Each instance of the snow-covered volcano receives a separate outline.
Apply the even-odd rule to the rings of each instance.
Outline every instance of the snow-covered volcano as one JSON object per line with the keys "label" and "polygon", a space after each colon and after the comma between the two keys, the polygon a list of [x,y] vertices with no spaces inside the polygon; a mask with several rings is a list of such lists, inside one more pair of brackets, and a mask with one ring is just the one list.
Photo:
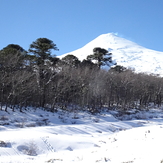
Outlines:
{"label": "snow-covered volcano", "polygon": [[104,48],[110,52],[112,53],[112,59],[119,65],[121,65],[125,67],[134,69],[137,72],[143,72],[153,74],[158,74],[163,77],[163,52],[155,51],[141,46],[133,42],[123,38],[119,37],[116,34],[110,33],[107,34],[103,34],[99,36],[87,44],[83,47],[79,49],[65,54],[60,56],[61,58],[67,55],[67,54],[71,54],[75,56],[80,60],[81,60],[85,59],[88,55],[93,54],[93,50],[95,47],[99,47]]}

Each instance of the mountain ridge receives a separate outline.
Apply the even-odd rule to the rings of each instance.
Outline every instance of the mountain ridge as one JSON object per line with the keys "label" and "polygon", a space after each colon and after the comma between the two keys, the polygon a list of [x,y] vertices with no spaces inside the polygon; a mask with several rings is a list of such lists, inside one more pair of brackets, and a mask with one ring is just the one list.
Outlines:
{"label": "mountain ridge", "polygon": [[121,37],[120,37],[113,33],[106,33],[108,34],[103,34],[94,39],[88,43],[84,46],[78,49],[68,53],[61,55],[60,58],[61,58],[69,54],[71,54],[75,56],[80,60],[86,59],[87,55],[93,54],[93,49],[96,47],[100,47],[105,49],[112,53],[112,57],[113,61],[122,66],[133,69],[136,72],[140,73],[140,72],[144,73],[153,74],[161,76],[163,76],[163,52],[161,52],[149,49],[142,46],[136,43]]}

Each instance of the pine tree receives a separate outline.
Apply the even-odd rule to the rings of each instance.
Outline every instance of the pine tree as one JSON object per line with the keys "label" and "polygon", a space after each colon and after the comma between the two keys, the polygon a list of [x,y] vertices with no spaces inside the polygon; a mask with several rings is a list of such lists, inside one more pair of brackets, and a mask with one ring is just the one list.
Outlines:
{"label": "pine tree", "polygon": [[48,91],[48,87],[53,78],[55,73],[52,68],[53,65],[54,67],[54,62],[55,64],[58,60],[59,59],[55,58],[51,51],[54,50],[58,50],[58,49],[54,43],[50,40],[46,38],[39,38],[31,44],[29,50],[30,53],[34,54],[35,58],[34,58],[36,63],[35,68],[35,70],[37,78],[37,82],[39,91],[40,99],[40,106],[44,107],[46,102],[46,97],[45,99],[46,94]]}
{"label": "pine tree", "polygon": [[59,50],[56,46],[56,44],[52,43],[54,42],[46,38],[39,38],[31,44],[29,50],[29,52],[35,55],[37,59],[37,61],[36,59],[38,65],[40,64],[44,64],[45,62],[45,60],[49,59],[49,60],[53,58],[53,54],[52,56],[51,52],[52,54],[51,50]]}
{"label": "pine tree", "polygon": [[90,60],[95,62],[99,68],[102,66],[108,65],[110,68],[110,63],[112,63],[112,59],[111,55],[113,55],[106,50],[102,48],[98,47],[93,49],[94,54],[87,56],[87,60]]}

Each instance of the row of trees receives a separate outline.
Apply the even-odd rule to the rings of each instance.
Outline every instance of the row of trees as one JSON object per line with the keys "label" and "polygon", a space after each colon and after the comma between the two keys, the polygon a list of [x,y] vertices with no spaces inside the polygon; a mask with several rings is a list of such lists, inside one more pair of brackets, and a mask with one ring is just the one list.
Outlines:
{"label": "row of trees", "polygon": [[65,109],[67,105],[80,106],[92,112],[99,111],[103,106],[112,107],[118,107],[124,109],[143,107],[147,106],[152,102],[156,105],[161,105],[163,90],[163,79],[159,77],[151,75],[136,73],[121,66],[115,66],[109,70],[100,68],[103,66],[112,64],[111,53],[104,49],[100,48],[93,48],[93,54],[89,55],[85,60],[79,62],[78,58],[72,55],[68,55],[61,59],[58,58],[52,55],[52,50],[58,50],[57,46],[50,40],[46,38],[39,38],[31,44],[29,50],[25,51],[20,45],[11,44],[4,48],[0,52],[0,110],[4,105],[6,112],[9,105],[13,110],[18,108],[22,111],[23,108],[28,106],[49,108],[52,112],[58,105]]}

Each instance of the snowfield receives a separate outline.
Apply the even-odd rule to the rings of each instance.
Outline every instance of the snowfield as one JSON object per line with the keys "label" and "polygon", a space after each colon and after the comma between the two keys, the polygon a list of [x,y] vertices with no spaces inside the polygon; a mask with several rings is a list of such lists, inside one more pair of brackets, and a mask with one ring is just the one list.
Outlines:
{"label": "snowfield", "polygon": [[54,113],[42,110],[43,109],[31,109],[27,110],[22,113],[18,111],[14,112],[8,109],[8,112],[0,111],[0,163],[76,163],[103,163],[107,162],[112,163],[163,163],[163,154],[162,150],[163,144],[163,111],[160,107],[159,109],[151,109],[148,111],[138,111],[128,112],[128,114],[121,114],[116,111],[104,111],[100,114],[94,115],[85,112],[75,111],[70,113],[65,111],[59,111]]}

